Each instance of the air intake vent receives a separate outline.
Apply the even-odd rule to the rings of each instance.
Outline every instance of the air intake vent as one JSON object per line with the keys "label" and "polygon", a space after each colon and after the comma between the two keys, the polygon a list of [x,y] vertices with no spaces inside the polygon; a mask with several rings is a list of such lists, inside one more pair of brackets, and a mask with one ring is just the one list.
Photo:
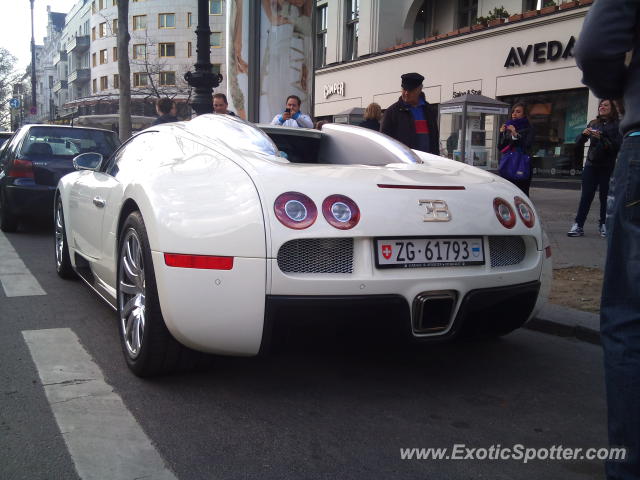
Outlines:
{"label": "air intake vent", "polygon": [[279,249],[277,260],[280,270],[285,273],[353,273],[353,238],[330,238],[328,239],[300,239],[287,242]]}
{"label": "air intake vent", "polygon": [[489,243],[491,267],[501,267],[519,264],[524,260],[526,252],[526,248],[524,240],[520,237],[514,236],[489,236]]}

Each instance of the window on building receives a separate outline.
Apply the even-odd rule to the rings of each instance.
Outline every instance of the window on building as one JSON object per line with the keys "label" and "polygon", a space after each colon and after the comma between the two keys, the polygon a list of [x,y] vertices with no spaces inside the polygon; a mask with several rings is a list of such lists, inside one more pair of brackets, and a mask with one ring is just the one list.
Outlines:
{"label": "window on building", "polygon": [[346,39],[345,60],[353,60],[357,58],[358,54],[359,15],[359,0],[348,0],[346,3]]}
{"label": "window on building", "polygon": [[96,4],[95,0],[92,3],[92,13],[95,14],[97,10]]}
{"label": "window on building", "polygon": [[112,20],[112,31],[114,35],[117,35],[118,31],[118,20],[117,18]]}
{"label": "window on building", "polygon": [[133,30],[139,30],[146,29],[147,27],[147,16],[145,15],[136,15],[138,16],[133,16]]}
{"label": "window on building", "polygon": [[187,47],[187,57],[191,57],[192,55],[192,42],[188,42]]}
{"label": "window on building", "polygon": [[118,59],[118,47],[116,46],[117,47],[113,47],[112,54],[113,61],[116,62]]}
{"label": "window on building", "polygon": [[158,15],[158,28],[175,28],[175,14],[173,13],[162,13]]}
{"label": "window on building", "polygon": [[134,87],[140,87],[147,86],[148,84],[148,74],[144,72],[137,72],[133,74],[133,83]]}
{"label": "window on building", "polygon": [[476,23],[478,8],[478,0],[458,0],[458,21],[457,28],[471,26]]}
{"label": "window on building", "polygon": [[211,68],[212,73],[216,74],[220,74],[221,72],[221,64],[212,64],[212,70]]}
{"label": "window on building", "polygon": [[108,89],[108,76],[103,76],[101,77],[100,78],[100,91]]}
{"label": "window on building", "polygon": [[99,24],[99,37],[101,38],[106,36],[107,35],[106,30],[106,22],[104,22]]}
{"label": "window on building", "polygon": [[118,4],[118,0],[112,0],[112,6],[117,6]]}
{"label": "window on building", "polygon": [[192,14],[193,13],[189,12],[187,14],[187,27],[191,27],[192,25]]}
{"label": "window on building", "polygon": [[316,67],[326,66],[327,35],[327,5],[323,5],[317,9],[316,22],[317,20],[316,31]]}
{"label": "window on building", "polygon": [[90,20],[87,20],[84,24],[83,34],[86,35],[88,35],[90,32]]}
{"label": "window on building", "polygon": [[210,38],[210,46],[213,48],[217,48],[222,47],[222,32],[212,32]]}
{"label": "window on building", "polygon": [[113,77],[113,88],[115,89],[119,89],[120,87],[119,78],[119,74],[114,74]]}
{"label": "window on building", "polygon": [[97,66],[97,57],[95,52],[93,53],[92,54],[92,65],[93,67]]}
{"label": "window on building", "polygon": [[97,79],[94,78],[92,81],[92,91],[93,93],[97,93]]}
{"label": "window on building", "polygon": [[414,41],[424,39],[432,36],[433,29],[434,7],[434,2],[431,0],[425,0],[419,8],[416,17],[414,24],[414,36],[413,34]]}
{"label": "window on building", "polygon": [[105,0],[99,0],[99,10],[101,10],[105,8],[105,2],[106,4]]}
{"label": "window on building", "polygon": [[533,10],[537,10],[541,8],[542,8],[542,3],[544,3],[540,0],[523,0],[523,5],[522,10],[523,12]]}
{"label": "window on building", "polygon": [[146,58],[146,44],[134,44],[133,47],[133,58],[136,59],[141,59]]}
{"label": "window on building", "polygon": [[161,71],[159,75],[159,84],[162,86],[175,86],[176,82],[176,72],[174,71]]}
{"label": "window on building", "polygon": [[175,57],[175,43],[160,43],[159,46],[159,56],[162,57]]}
{"label": "window on building", "polygon": [[209,14],[212,15],[222,15],[222,0],[209,0]]}
{"label": "window on building", "polygon": [[91,32],[92,40],[96,41],[96,28],[94,27],[92,27]]}
{"label": "window on building", "polygon": [[108,60],[107,59],[107,49],[102,49],[104,50],[100,50],[100,64],[106,64]]}

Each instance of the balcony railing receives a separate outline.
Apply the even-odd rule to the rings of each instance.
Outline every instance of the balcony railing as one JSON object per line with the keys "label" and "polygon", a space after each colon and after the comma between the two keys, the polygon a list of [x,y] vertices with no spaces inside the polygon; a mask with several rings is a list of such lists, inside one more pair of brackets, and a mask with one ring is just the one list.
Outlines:
{"label": "balcony railing", "polygon": [[53,93],[56,93],[63,89],[66,90],[68,84],[66,80],[61,80],[57,82],[56,82],[53,87]]}
{"label": "balcony railing", "polygon": [[85,83],[89,81],[91,77],[89,68],[80,68],[72,71],[68,78],[69,84],[76,82],[78,84]]}
{"label": "balcony railing", "polygon": [[55,67],[58,63],[62,62],[66,62],[68,57],[67,56],[67,52],[62,50],[56,52],[53,57],[53,64]]}
{"label": "balcony railing", "polygon": [[80,53],[84,52],[88,50],[90,45],[90,39],[89,35],[84,35],[82,36],[75,36],[68,44],[66,50],[69,53]]}

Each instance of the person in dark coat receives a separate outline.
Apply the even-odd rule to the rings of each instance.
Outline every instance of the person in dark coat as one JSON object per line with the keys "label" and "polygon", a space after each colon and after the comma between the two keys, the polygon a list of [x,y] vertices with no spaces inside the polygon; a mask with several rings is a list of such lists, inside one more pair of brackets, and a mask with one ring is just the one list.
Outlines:
{"label": "person in dark coat", "polygon": [[620,129],[623,139],[612,178],[606,222],[607,248],[600,314],[600,335],[604,356],[605,383],[607,398],[609,445],[625,448],[624,460],[609,460],[605,461],[607,480],[640,480],[640,34],[640,2],[636,0],[598,0],[590,7],[575,49],[576,63],[583,73],[583,83],[588,86],[597,98],[612,99],[624,108]]}
{"label": "person in dark coat", "polygon": [[[531,149],[535,136],[533,128],[529,122],[526,113],[526,106],[521,103],[516,103],[512,108],[511,119],[501,126],[499,131],[498,148],[501,152],[507,149],[518,149],[527,155],[531,155]],[[528,197],[531,181],[531,167],[530,165],[528,178],[518,180],[509,180],[524,192]]]}
{"label": "person in dark coat", "polygon": [[393,104],[386,110],[382,120],[380,132],[392,137],[411,148],[440,156],[439,145],[439,133],[437,119],[437,109],[427,102],[422,91],[424,77],[417,73],[406,73],[401,76],[402,81],[401,85],[402,91],[401,96],[397,102]]}
{"label": "person in dark coat", "polygon": [[619,116],[613,101],[609,99],[604,99],[599,102],[598,117],[590,122],[587,127],[576,139],[576,147],[580,152],[586,141],[590,139],[590,144],[582,173],[582,188],[580,201],[574,224],[567,234],[570,237],[578,237],[584,235],[583,227],[595,195],[596,189],[599,190],[600,211],[599,222],[599,230],[601,237],[606,238],[606,231],[605,220],[610,178],[614,169],[617,155],[622,141],[622,137],[619,131]]}
{"label": "person in dark coat", "polygon": [[368,105],[365,110],[364,115],[364,121],[357,126],[368,128],[373,130],[380,131],[380,120],[382,117],[382,112],[381,108],[379,104],[374,102]]}
{"label": "person in dark coat", "polygon": [[176,115],[177,109],[176,105],[174,101],[167,97],[162,97],[157,100],[156,105],[156,110],[159,116],[152,124],[152,126],[164,123],[175,122],[179,121]]}

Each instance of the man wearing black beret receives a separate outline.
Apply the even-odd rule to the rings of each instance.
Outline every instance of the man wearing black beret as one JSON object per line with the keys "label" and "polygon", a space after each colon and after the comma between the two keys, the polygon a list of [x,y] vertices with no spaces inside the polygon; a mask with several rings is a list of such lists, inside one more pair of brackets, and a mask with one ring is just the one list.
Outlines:
{"label": "man wearing black beret", "polygon": [[400,99],[387,109],[383,117],[380,131],[392,137],[411,148],[439,156],[439,134],[437,120],[437,110],[427,102],[422,91],[424,77],[417,73],[406,73],[401,76],[402,81],[401,86],[402,90]]}

